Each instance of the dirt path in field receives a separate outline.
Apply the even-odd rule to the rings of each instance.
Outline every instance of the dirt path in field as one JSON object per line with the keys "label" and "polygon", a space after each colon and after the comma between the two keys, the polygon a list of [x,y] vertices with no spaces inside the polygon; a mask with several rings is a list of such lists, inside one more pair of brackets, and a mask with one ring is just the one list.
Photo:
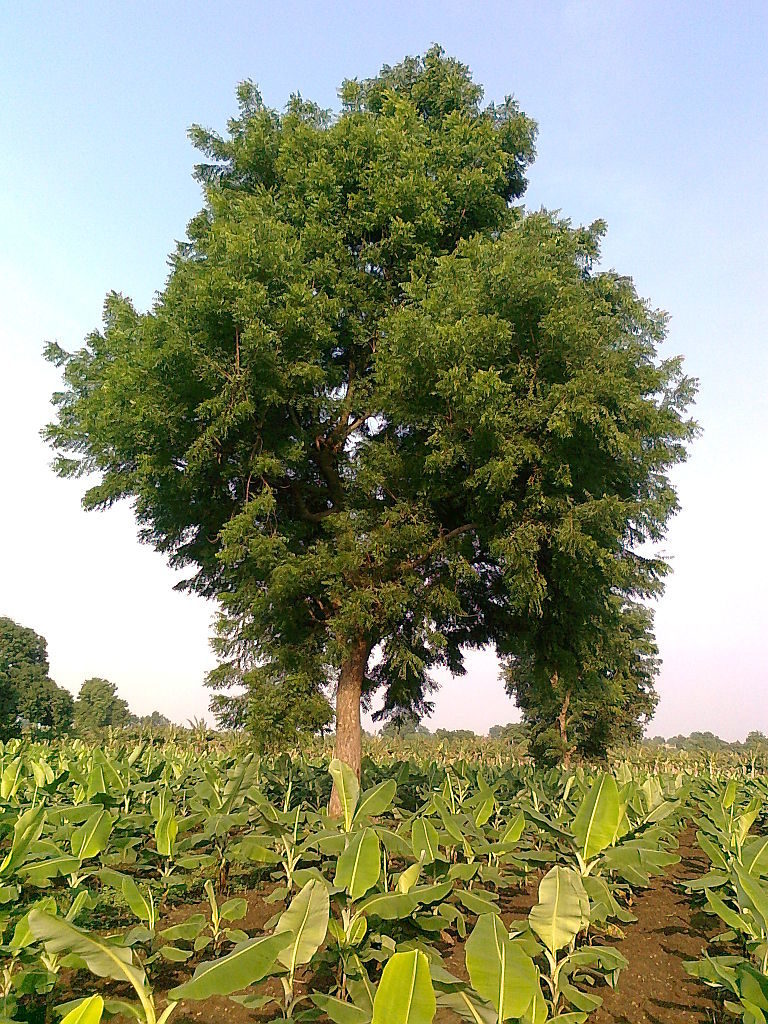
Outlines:
{"label": "dirt path in field", "polygon": [[617,989],[600,988],[604,1003],[589,1019],[590,1024],[700,1024],[719,1019],[718,1004],[711,989],[689,976],[683,968],[683,961],[697,959],[707,946],[709,937],[720,930],[710,917],[693,912],[686,896],[675,888],[675,883],[697,877],[705,873],[708,863],[695,841],[694,831],[690,828],[681,833],[679,851],[681,862],[671,867],[666,876],[655,878],[651,888],[640,893],[632,910],[638,918],[638,922],[625,926],[626,937],[616,945],[629,961],[629,966],[621,972]]}

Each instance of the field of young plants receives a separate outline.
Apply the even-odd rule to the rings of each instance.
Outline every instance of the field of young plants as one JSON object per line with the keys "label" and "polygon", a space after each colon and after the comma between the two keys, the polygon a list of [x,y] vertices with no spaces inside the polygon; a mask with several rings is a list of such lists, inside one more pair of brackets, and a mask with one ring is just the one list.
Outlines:
{"label": "field of young plants", "polygon": [[[262,759],[242,748],[189,742],[116,741],[92,748],[79,740],[54,744],[12,740],[0,752],[0,1020],[97,1024],[103,1017],[159,1024],[169,1021],[331,1021],[337,1024],[428,1024],[432,1021],[525,1022],[647,1019],[631,1012],[600,1018],[604,998],[621,1008],[622,974],[633,969],[627,950],[645,894],[663,878],[688,913],[709,922],[707,949],[684,965],[686,976],[719,1018],[754,1023],[768,1020],[768,781],[755,762],[617,761],[601,770],[537,770],[508,756],[425,750],[398,757],[381,753],[364,758],[362,785],[344,765],[318,753]],[[696,850],[700,871],[670,880],[680,863],[681,836]],[[343,817],[331,820],[326,809],[333,780],[342,794]]]}

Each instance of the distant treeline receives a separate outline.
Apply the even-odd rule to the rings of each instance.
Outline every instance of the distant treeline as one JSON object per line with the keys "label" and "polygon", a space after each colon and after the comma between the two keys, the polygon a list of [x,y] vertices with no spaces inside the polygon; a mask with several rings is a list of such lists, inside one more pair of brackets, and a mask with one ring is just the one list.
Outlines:
{"label": "distant treeline", "polygon": [[686,736],[681,734],[665,739],[662,735],[644,739],[643,744],[647,746],[688,751],[742,751],[759,748],[768,748],[768,737],[762,731],[754,730],[749,733],[744,741],[737,741],[729,742],[709,731],[695,731]]}
{"label": "distant treeline", "polygon": [[108,680],[96,676],[84,681],[76,698],[51,678],[46,639],[32,629],[21,625],[8,617],[0,617],[0,741],[31,731],[43,730],[49,737],[72,733],[88,737],[110,729],[132,727],[158,729],[170,727],[172,723],[157,710],[149,715],[139,716],[132,713],[126,701],[118,696],[117,687]]}
{"label": "distant treeline", "polygon": [[[737,752],[768,747],[768,737],[762,731],[754,730],[749,733],[744,741],[727,741],[709,731],[695,731],[686,736],[681,734],[667,738],[659,735],[641,740],[642,745],[646,747],[685,751],[732,751]],[[381,730],[381,735],[387,737],[397,737],[402,739],[417,738],[439,741],[465,741],[478,740],[483,738],[469,729],[438,729],[432,732],[423,723],[414,718],[407,718],[397,725],[390,723]],[[505,725],[497,724],[489,729],[488,738],[508,742],[517,747],[526,747],[530,737],[529,730],[524,723],[509,723]]]}

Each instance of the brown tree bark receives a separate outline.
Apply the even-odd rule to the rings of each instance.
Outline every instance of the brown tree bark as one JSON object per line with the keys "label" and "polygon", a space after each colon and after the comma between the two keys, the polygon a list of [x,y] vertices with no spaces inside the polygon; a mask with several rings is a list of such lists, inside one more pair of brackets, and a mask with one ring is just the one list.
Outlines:
{"label": "brown tree bark", "polygon": [[[359,638],[350,647],[347,658],[342,663],[338,682],[336,700],[336,730],[334,750],[334,756],[352,767],[359,780],[361,771],[361,720],[360,716],[362,688],[371,648],[363,638]],[[341,817],[343,810],[339,796],[334,785],[328,812],[334,817]]]}
{"label": "brown tree bark", "polygon": [[567,726],[567,714],[570,702],[570,690],[566,692],[560,712],[557,719],[560,735],[564,745],[563,766],[567,769],[570,764],[572,749],[568,747]]}

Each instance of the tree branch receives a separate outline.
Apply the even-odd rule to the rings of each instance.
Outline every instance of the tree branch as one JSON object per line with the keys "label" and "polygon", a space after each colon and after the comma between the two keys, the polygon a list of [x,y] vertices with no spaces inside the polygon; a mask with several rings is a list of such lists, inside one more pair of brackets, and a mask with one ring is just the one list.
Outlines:
{"label": "tree branch", "polygon": [[335,508],[327,508],[317,512],[310,511],[305,502],[298,485],[296,481],[290,481],[290,488],[301,518],[309,522],[317,523],[335,512]]}
{"label": "tree branch", "polygon": [[402,568],[406,571],[417,568],[426,563],[439,548],[447,543],[454,538],[471,530],[476,529],[478,524],[474,523],[468,523],[454,529],[438,537],[428,549],[426,553],[418,558],[404,564]]}

